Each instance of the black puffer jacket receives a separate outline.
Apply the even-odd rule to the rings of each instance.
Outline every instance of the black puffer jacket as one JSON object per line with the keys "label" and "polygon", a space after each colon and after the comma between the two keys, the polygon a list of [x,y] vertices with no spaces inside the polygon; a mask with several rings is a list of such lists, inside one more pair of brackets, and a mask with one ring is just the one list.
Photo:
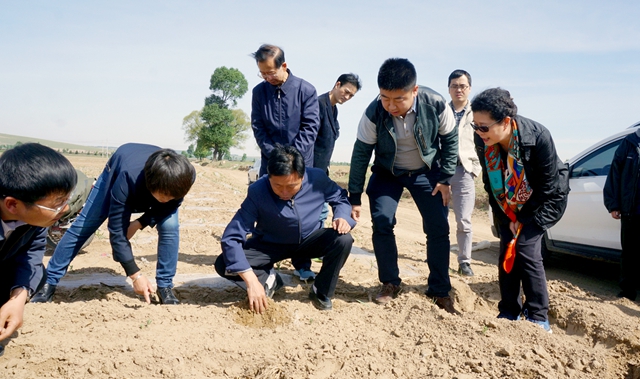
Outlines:
{"label": "black puffer jacket", "polygon": [[605,185],[603,189],[604,205],[610,213],[614,211],[620,211],[623,216],[627,216],[636,212],[637,205],[635,200],[638,187],[638,183],[640,159],[640,128],[634,133],[630,134],[625,138],[617,149],[615,153]]}
{"label": "black puffer jacket", "polygon": [[[520,137],[519,142],[523,164],[526,176],[532,189],[532,195],[517,214],[517,220],[523,224],[534,222],[544,230],[556,224],[561,218],[566,208],[569,189],[569,177],[568,166],[560,160],[556,152],[554,143],[548,130],[542,125],[532,120],[519,116],[515,116]],[[484,153],[484,141],[476,134],[475,139],[476,149],[482,168],[484,186],[489,196],[489,200],[494,216],[495,222],[504,225],[508,225],[510,221],[494,197],[489,183]]]}

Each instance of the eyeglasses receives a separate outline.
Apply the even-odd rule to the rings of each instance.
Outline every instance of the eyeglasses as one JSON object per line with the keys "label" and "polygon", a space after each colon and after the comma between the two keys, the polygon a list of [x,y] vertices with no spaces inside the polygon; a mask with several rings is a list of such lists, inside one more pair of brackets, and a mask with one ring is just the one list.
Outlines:
{"label": "eyeglasses", "polygon": [[487,126],[479,126],[472,122],[471,124],[470,124],[474,131],[478,131],[483,133],[487,133],[488,132],[490,127],[497,124],[503,120],[499,120]]}
{"label": "eyeglasses", "polygon": [[266,73],[258,72],[257,75],[260,78],[264,79],[273,78],[277,77],[278,73],[278,71],[272,71],[274,72]]}
{"label": "eyeglasses", "polygon": [[56,215],[63,211],[66,207],[73,196],[73,192],[75,192],[75,189],[68,198],[61,205],[56,208],[52,208],[38,204],[34,203],[33,205],[34,205],[39,208],[49,211],[55,214]]}
{"label": "eyeglasses", "polygon": [[469,88],[471,86],[465,85],[452,85],[448,88],[455,90],[459,90],[458,89],[463,91]]}

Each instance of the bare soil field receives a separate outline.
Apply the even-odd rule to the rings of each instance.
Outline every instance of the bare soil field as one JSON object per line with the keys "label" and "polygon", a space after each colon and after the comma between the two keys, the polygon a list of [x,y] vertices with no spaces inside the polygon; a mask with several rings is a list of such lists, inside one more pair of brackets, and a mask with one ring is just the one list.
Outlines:
{"label": "bare soil field", "polygon": [[[491,233],[486,214],[478,211],[474,216],[474,242],[488,241],[491,247],[473,252],[475,277],[458,276],[455,250],[451,253],[452,294],[462,315],[450,315],[431,303],[424,294],[428,270],[420,215],[411,199],[403,199],[397,215],[396,235],[398,240],[403,290],[399,297],[383,307],[372,302],[379,288],[376,263],[372,253],[370,216],[365,201],[363,221],[353,230],[354,249],[341,274],[332,311],[320,313],[308,301],[309,284],[293,279],[291,262],[284,262],[278,267],[287,285],[275,295],[266,315],[256,315],[247,310],[244,292],[216,276],[212,265],[221,251],[219,237],[244,198],[247,187],[247,171],[223,168],[216,163],[197,166],[197,181],[180,210],[181,238],[176,291],[183,304],[177,306],[149,305],[136,296],[119,263],[113,262],[105,223],[91,244],[74,260],[51,304],[27,304],[24,326],[7,342],[4,356],[0,357],[0,378],[310,378],[601,378],[640,378],[640,303],[616,298],[616,265],[560,256],[553,258],[547,267],[552,335],[532,323],[496,319],[499,298],[497,260],[498,243]],[[146,276],[155,277],[156,230],[143,230],[132,239],[134,253]],[[103,158],[69,156],[74,165],[95,178],[107,161]],[[455,222],[450,216],[452,251],[455,247]],[[344,171],[334,173],[339,182],[346,182]],[[315,272],[321,264],[313,262]]]}

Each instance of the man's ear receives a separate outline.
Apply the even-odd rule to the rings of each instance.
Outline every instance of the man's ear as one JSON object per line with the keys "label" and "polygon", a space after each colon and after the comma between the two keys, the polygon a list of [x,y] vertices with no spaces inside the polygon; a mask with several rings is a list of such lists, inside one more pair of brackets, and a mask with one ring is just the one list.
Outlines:
{"label": "man's ear", "polygon": [[18,213],[18,205],[20,201],[20,200],[17,199],[10,196],[8,196],[3,199],[2,198],[2,203],[9,213],[14,214],[14,215]]}
{"label": "man's ear", "polygon": [[337,81],[334,87],[334,89],[340,88],[342,86],[341,82]]}

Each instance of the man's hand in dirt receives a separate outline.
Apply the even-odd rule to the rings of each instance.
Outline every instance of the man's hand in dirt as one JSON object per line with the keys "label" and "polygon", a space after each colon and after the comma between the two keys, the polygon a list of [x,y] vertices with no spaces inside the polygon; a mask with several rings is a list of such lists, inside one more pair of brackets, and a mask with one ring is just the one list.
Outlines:
{"label": "man's hand in dirt", "polygon": [[142,229],[142,227],[141,223],[137,220],[131,222],[128,228],[127,233],[127,240],[130,240],[135,234],[138,230]]}
{"label": "man's hand in dirt", "polygon": [[149,304],[151,303],[150,299],[150,295],[155,294],[155,288],[144,275],[139,276],[140,272],[139,271],[129,277],[133,280],[133,287],[136,294],[144,296],[145,301]]}
{"label": "man's hand in dirt", "polygon": [[435,196],[439,191],[442,195],[443,203],[444,206],[448,206],[451,196],[451,190],[450,185],[445,184],[441,183],[437,183],[432,193],[432,196]]}
{"label": "man's hand in dirt", "polygon": [[257,313],[262,314],[267,308],[268,302],[264,287],[260,282],[257,277],[253,271],[247,271],[239,274],[246,284],[249,304],[251,310]]}
{"label": "man's hand in dirt", "polygon": [[340,234],[344,234],[348,233],[351,229],[351,227],[348,222],[344,219],[340,218],[333,220],[333,229],[337,231]]}
{"label": "man's hand in dirt", "polygon": [[361,205],[352,205],[351,217],[354,221],[359,222],[360,215],[361,211]]}
{"label": "man's hand in dirt", "polygon": [[0,341],[5,339],[12,335],[16,330],[22,326],[24,309],[28,296],[28,292],[23,288],[16,288],[11,293],[10,299],[0,308]]}

